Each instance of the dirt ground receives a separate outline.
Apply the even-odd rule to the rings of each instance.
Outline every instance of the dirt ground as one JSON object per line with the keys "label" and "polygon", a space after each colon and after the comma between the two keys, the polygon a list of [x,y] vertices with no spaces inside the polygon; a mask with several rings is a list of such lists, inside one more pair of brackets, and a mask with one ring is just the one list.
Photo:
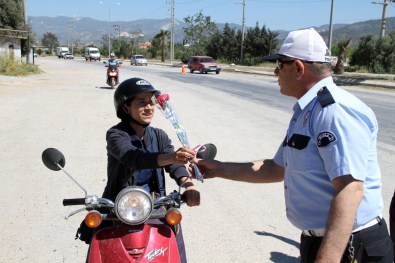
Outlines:
{"label": "dirt ground", "polygon": [[[21,262],[84,262],[87,246],[73,237],[85,213],[80,213],[68,219],[63,219],[75,208],[62,206],[63,198],[83,197],[83,192],[62,173],[48,170],[41,161],[42,151],[50,146],[62,151],[67,159],[65,169],[87,189],[89,194],[101,195],[106,182],[106,153],[105,131],[118,122],[113,105],[113,90],[107,88],[104,82],[105,68],[72,61],[65,61],[54,58],[38,58],[37,62],[45,73],[26,77],[0,77],[0,163],[2,168],[0,190],[0,233],[0,263]],[[208,182],[196,183],[202,195],[202,205],[197,208],[182,207],[183,217],[183,228],[189,262],[298,262],[299,231],[286,220],[282,184],[257,185],[213,179]],[[242,99],[215,91],[204,97],[197,86],[189,85],[188,89],[171,79],[152,75],[148,70],[139,75],[170,90],[177,109],[193,145],[209,142],[216,144],[219,150],[217,158],[221,160],[243,161],[272,156],[283,138],[290,114],[252,102],[247,106]],[[180,144],[167,120],[157,112],[153,125],[160,126],[170,135],[176,147]],[[257,122],[251,121],[254,111],[265,112],[268,117]],[[121,72],[123,79],[136,74],[126,66]],[[175,184],[168,179],[168,189],[175,189]],[[217,77],[233,78],[225,72]],[[208,102],[209,107],[196,108]],[[229,108],[224,111],[224,102]]]}

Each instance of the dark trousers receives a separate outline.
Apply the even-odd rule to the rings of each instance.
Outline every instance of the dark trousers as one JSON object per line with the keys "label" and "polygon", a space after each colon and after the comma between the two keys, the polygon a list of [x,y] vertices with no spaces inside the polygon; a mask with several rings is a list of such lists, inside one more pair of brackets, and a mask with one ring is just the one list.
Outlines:
{"label": "dark trousers", "polygon": [[[394,251],[395,251],[395,191],[391,201],[389,213],[390,229],[390,235],[393,243]],[[395,253],[394,254],[394,263],[395,261]]]}
{"label": "dark trousers", "polygon": [[[353,233],[353,240],[352,245],[354,249],[354,258],[351,259],[349,249],[351,244],[347,244],[341,263],[352,263],[350,262],[367,263],[373,262],[382,263],[392,263],[394,260],[394,254],[392,242],[389,236],[387,226],[383,218],[379,223],[355,233]],[[301,263],[314,263],[319,249],[322,243],[323,237],[314,237],[306,236],[302,234],[301,239],[300,251],[301,257]]]}

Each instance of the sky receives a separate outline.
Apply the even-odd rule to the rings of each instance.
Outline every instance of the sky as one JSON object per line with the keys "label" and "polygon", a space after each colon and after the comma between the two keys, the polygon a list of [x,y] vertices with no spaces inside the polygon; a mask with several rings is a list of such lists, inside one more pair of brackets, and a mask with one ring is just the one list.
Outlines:
{"label": "sky", "polygon": [[[55,17],[59,16],[76,17],[89,17],[97,20],[108,21],[132,21],[140,19],[154,19],[171,18],[171,2],[174,1],[174,13],[177,20],[183,21],[186,17],[196,15],[201,11],[204,16],[210,16],[211,21],[218,23],[233,23],[242,25],[243,15],[243,1],[245,2],[244,9],[245,26],[253,27],[258,23],[259,27],[265,26],[271,30],[294,30],[314,26],[329,25],[331,14],[331,5],[333,1],[332,24],[347,24],[374,19],[381,19],[383,14],[384,0],[377,0],[374,5],[372,0],[26,0],[27,16],[44,16]],[[395,0],[387,0],[386,17],[395,17]]]}

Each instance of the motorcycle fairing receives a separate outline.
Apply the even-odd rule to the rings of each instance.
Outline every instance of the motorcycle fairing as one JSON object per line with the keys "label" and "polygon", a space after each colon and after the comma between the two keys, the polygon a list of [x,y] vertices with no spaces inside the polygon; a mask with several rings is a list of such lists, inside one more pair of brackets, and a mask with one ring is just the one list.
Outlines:
{"label": "motorcycle fairing", "polygon": [[174,233],[169,226],[162,224],[150,225],[146,224],[137,226],[119,225],[113,227],[102,229],[96,233],[91,242],[88,262],[93,263],[119,263],[128,262],[132,263],[139,262],[180,262],[180,258]]}

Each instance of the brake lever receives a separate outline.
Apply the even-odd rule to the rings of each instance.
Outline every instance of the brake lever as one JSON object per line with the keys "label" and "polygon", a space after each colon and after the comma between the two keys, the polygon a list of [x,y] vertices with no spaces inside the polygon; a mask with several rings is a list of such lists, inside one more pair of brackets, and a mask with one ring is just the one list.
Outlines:
{"label": "brake lever", "polygon": [[81,208],[72,212],[67,216],[65,218],[66,220],[72,216],[78,213],[86,210],[86,207],[82,208]]}

